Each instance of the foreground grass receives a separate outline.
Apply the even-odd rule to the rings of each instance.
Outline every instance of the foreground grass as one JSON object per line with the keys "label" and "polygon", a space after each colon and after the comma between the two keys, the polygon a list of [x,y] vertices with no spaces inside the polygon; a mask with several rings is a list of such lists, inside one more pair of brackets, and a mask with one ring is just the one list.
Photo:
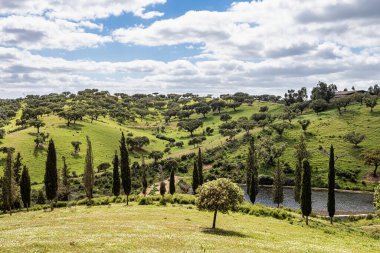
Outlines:
{"label": "foreground grass", "polygon": [[0,216],[0,252],[158,252],[377,252],[380,247],[380,241],[360,233],[343,229],[341,225],[331,227],[321,221],[315,222],[321,224],[307,227],[296,221],[283,221],[267,217],[257,217],[235,213],[228,215],[218,215],[217,230],[210,230],[212,214],[195,210],[193,206],[139,206],[133,202],[132,206],[127,207],[121,204],[112,204],[112,206],[102,206],[88,207],[80,206],[68,208],[57,209],[53,212],[46,212],[40,211],[25,213],[17,213],[10,217],[5,215]]}

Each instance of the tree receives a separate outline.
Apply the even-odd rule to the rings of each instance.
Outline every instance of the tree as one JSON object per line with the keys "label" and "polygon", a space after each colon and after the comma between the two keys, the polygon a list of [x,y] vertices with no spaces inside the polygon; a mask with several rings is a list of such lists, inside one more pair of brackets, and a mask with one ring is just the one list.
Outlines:
{"label": "tree", "polygon": [[283,187],[283,173],[282,169],[280,165],[280,161],[278,159],[277,164],[276,169],[275,169],[273,182],[272,193],[272,198],[274,203],[278,205],[277,206],[278,208],[280,204],[283,203],[284,198]]}
{"label": "tree", "polygon": [[37,130],[37,134],[41,133],[40,132],[40,128],[45,126],[45,123],[42,121],[38,119],[30,119],[32,120],[28,120],[30,121],[28,122],[30,126],[35,127]]}
{"label": "tree", "polygon": [[17,187],[15,181],[14,174],[12,166],[12,153],[13,152],[9,151],[7,153],[6,164],[4,172],[4,176],[2,181],[3,195],[3,205],[5,210],[9,209],[9,214],[12,215],[12,208],[16,198]]}
{"label": "tree", "polygon": [[198,163],[197,165],[198,169],[199,185],[202,185],[204,180],[203,177],[203,167],[202,154],[201,149],[200,147],[198,151],[198,155],[197,159]]}
{"label": "tree", "polygon": [[86,195],[88,199],[88,200],[90,204],[93,196],[94,178],[94,174],[93,155],[91,142],[88,136],[87,137],[87,151],[85,161],[85,165],[83,178]]}
{"label": "tree", "polygon": [[22,160],[23,160],[20,153],[17,153],[14,164],[13,163],[13,168],[16,185],[17,183],[17,186],[20,182],[22,167]]}
{"label": "tree", "polygon": [[367,96],[364,100],[367,108],[368,107],[371,108],[371,112],[373,112],[373,108],[377,105],[377,101],[378,97],[375,95],[371,96]]}
{"label": "tree", "polygon": [[80,151],[80,146],[82,143],[78,141],[72,141],[71,143],[74,148],[74,153],[72,154],[77,155]]}
{"label": "tree", "polygon": [[312,91],[311,99],[314,100],[322,99],[328,102],[333,98],[337,89],[336,85],[332,84],[328,85],[327,84],[323,82],[319,82],[316,87],[313,88]]}
{"label": "tree", "polygon": [[114,196],[118,197],[120,194],[120,183],[119,166],[119,159],[116,151],[114,156],[113,163],[113,180],[112,191]]}
{"label": "tree", "polygon": [[215,100],[211,101],[210,105],[213,111],[218,111],[219,115],[220,114],[222,109],[226,106],[226,104],[223,100],[217,99],[213,99]]}
{"label": "tree", "polygon": [[29,209],[31,201],[31,185],[30,178],[28,170],[29,169],[25,166],[24,165],[20,181],[20,191],[23,204],[25,208]]}
{"label": "tree", "polygon": [[372,165],[374,166],[374,170],[373,173],[374,177],[377,177],[377,171],[378,167],[380,164],[380,149],[375,149],[377,150],[370,150],[364,153],[362,156],[364,160],[366,165]]}
{"label": "tree", "polygon": [[63,201],[67,201],[69,200],[70,190],[70,183],[69,178],[70,172],[66,162],[66,158],[64,156],[62,157],[63,163],[63,167],[61,172],[62,180],[62,187],[60,195],[61,193],[61,198]]}
{"label": "tree", "polygon": [[296,163],[295,176],[294,197],[295,201],[299,203],[300,201],[301,189],[301,185],[302,165],[302,161],[310,157],[310,153],[308,152],[306,143],[305,139],[303,135],[301,135],[300,138],[299,143],[295,145],[295,151]]}
{"label": "tree", "polygon": [[149,154],[149,158],[153,159],[155,161],[153,162],[157,164],[158,160],[162,159],[164,154],[163,152],[159,151],[153,151]]}
{"label": "tree", "polygon": [[312,209],[312,205],[311,194],[312,194],[311,189],[311,168],[309,163],[308,160],[304,159],[303,162],[302,178],[301,183],[301,210],[303,215],[306,216],[306,225],[308,225],[308,218],[311,213]]}
{"label": "tree", "polygon": [[340,108],[344,108],[345,111],[346,109],[346,108],[353,100],[354,99],[350,96],[344,96],[346,97],[333,98],[331,101],[336,108],[338,109],[339,114],[342,114],[342,109]]}
{"label": "tree", "polygon": [[148,184],[146,176],[146,166],[144,161],[144,157],[143,156],[142,165],[142,192],[145,197],[146,195]]}
{"label": "tree", "polygon": [[175,186],[175,174],[174,169],[172,169],[170,174],[170,178],[169,191],[172,196],[175,192],[176,191]]}
{"label": "tree", "polygon": [[302,119],[304,120],[299,120],[298,122],[300,125],[303,131],[306,133],[306,131],[310,124],[311,123],[310,120],[306,119]]}
{"label": "tree", "polygon": [[126,197],[127,206],[129,202],[129,196],[131,192],[131,178],[129,162],[129,154],[127,149],[126,144],[124,133],[123,132],[121,137],[120,144],[120,159],[121,179],[124,192],[125,193],[127,198]]}
{"label": "tree", "polygon": [[47,157],[45,172],[44,181],[45,185],[46,197],[50,202],[51,211],[53,211],[53,201],[57,198],[58,182],[57,160],[55,145],[54,146],[54,141],[51,139],[49,143]]}
{"label": "tree", "polygon": [[220,120],[224,122],[228,122],[232,117],[228,114],[227,113],[223,113],[220,117]]}
{"label": "tree", "polygon": [[199,171],[198,168],[197,163],[198,162],[194,161],[194,165],[192,179],[192,184],[193,194],[196,194],[197,189],[199,186],[199,173],[198,175]]}
{"label": "tree", "polygon": [[355,147],[358,148],[358,144],[359,144],[364,140],[366,136],[365,135],[360,133],[357,133],[354,131],[346,134],[343,138],[346,141],[350,143],[354,144]]}
{"label": "tree", "polygon": [[204,118],[206,118],[206,114],[210,112],[211,111],[211,107],[208,105],[204,103],[201,103],[197,105],[196,104],[195,111],[198,114],[202,114]]}
{"label": "tree", "polygon": [[279,137],[282,137],[285,130],[285,129],[289,128],[289,125],[285,123],[275,123],[277,124],[272,124],[271,127],[273,129],[281,136]]}
{"label": "tree", "polygon": [[246,132],[246,136],[249,136],[250,132],[254,127],[255,126],[254,122],[253,122],[246,117],[240,117],[237,122],[238,127],[242,129]]}
{"label": "tree", "polygon": [[335,166],[335,161],[334,150],[333,145],[331,145],[330,150],[329,166],[328,181],[328,199],[327,206],[330,219],[330,223],[333,224],[333,218],[335,214]]}
{"label": "tree", "polygon": [[324,111],[328,108],[328,104],[327,103],[324,99],[318,99],[313,101],[312,101],[310,105],[310,106],[313,110],[315,113],[319,114],[319,113]]}
{"label": "tree", "polygon": [[166,192],[166,185],[165,181],[161,181],[160,184],[160,189],[159,187],[160,194],[163,198]]}
{"label": "tree", "polygon": [[4,139],[5,137],[6,133],[5,129],[0,129],[0,139]]}
{"label": "tree", "polygon": [[208,182],[201,186],[199,190],[199,196],[196,201],[196,204],[199,210],[205,210],[214,212],[213,223],[212,228],[215,229],[216,225],[217,212],[227,213],[230,209],[233,211],[237,209],[238,205],[243,202],[243,193],[240,187],[228,179],[223,178]]}
{"label": "tree", "polygon": [[191,137],[193,137],[193,132],[200,127],[203,126],[203,122],[201,120],[197,119],[189,119],[191,120],[181,121],[176,125],[178,126],[180,130],[182,129],[188,132],[190,132]]}
{"label": "tree", "polygon": [[248,150],[247,171],[247,186],[248,194],[252,203],[254,204],[259,190],[258,178],[258,174],[257,159],[255,149],[254,140],[252,139],[250,143],[250,146]]}

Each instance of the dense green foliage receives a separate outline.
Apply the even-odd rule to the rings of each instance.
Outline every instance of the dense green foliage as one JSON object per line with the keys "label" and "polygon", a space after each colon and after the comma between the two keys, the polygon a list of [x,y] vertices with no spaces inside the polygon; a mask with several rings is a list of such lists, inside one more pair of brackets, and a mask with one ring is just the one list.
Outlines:
{"label": "dense green foliage", "polygon": [[[46,195],[47,199],[52,203],[55,198],[57,197],[58,185],[58,179],[57,162],[57,158],[55,146],[53,140],[50,140],[48,150],[45,173],[45,179],[44,177]],[[51,205],[51,206],[53,210],[53,205]]]}
{"label": "dense green foliage", "polygon": [[303,161],[301,181],[301,193],[300,200],[301,210],[303,215],[306,216],[306,223],[308,226],[308,218],[310,215],[312,211],[312,203],[311,196],[312,192],[311,187],[311,168],[309,163],[308,160],[304,159]]}
{"label": "dense green foliage", "polygon": [[335,214],[335,166],[335,158],[333,145],[331,145],[330,150],[329,166],[328,183],[328,198],[327,207],[331,223],[333,222],[333,218]]}

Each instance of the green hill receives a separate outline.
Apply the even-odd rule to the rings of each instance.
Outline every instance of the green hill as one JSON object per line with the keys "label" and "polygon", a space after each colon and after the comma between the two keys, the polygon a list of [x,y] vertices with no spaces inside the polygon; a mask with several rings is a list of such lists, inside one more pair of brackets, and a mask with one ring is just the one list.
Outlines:
{"label": "green hill", "polygon": [[[309,227],[304,225],[301,218],[293,218],[289,220],[279,220],[269,217],[257,217],[238,213],[222,214],[218,216],[217,224],[218,230],[209,230],[212,214],[195,210],[193,206],[139,206],[135,204],[127,207],[121,204],[113,204],[109,206],[95,206],[90,208],[81,206],[57,209],[52,212],[37,211],[26,213],[17,213],[12,216],[1,216],[0,231],[1,229],[0,252],[130,252],[282,252],[378,252],[380,242],[368,232],[370,227],[368,222],[355,224],[337,223],[332,227],[325,221],[313,218]],[[370,223],[377,224],[377,220]]]}
{"label": "green hill", "polygon": [[[340,115],[336,109],[331,109],[317,115],[310,109],[293,119],[291,128],[285,130],[284,135],[281,137],[268,126],[269,134],[263,132],[261,127],[256,127],[250,132],[254,135],[267,136],[276,143],[286,143],[286,149],[281,159],[291,167],[295,166],[294,151],[294,146],[303,132],[297,122],[300,119],[309,119],[311,124],[307,131],[306,138],[309,149],[312,154],[311,163],[313,167],[313,178],[314,186],[325,187],[327,180],[327,164],[328,158],[325,154],[332,143],[335,147],[336,153],[339,157],[336,165],[340,174],[337,181],[340,188],[353,189],[365,189],[372,190],[376,180],[370,176],[373,168],[365,165],[360,156],[363,151],[378,147],[380,136],[377,131],[380,127],[380,105],[374,108],[374,113],[363,105],[356,103],[347,107],[347,110]],[[183,148],[173,147],[163,158],[176,157],[197,151],[193,145],[188,145],[189,133],[178,129],[177,124],[180,119],[174,118],[166,125],[163,114],[166,109],[161,110],[150,108],[157,114],[148,116],[143,120],[138,119],[134,122],[128,121],[117,123],[115,119],[108,116],[93,121],[87,116],[68,127],[64,119],[52,114],[41,116],[41,120],[46,124],[40,131],[48,133],[54,139],[58,153],[59,167],[63,167],[60,157],[65,156],[70,169],[78,174],[83,173],[85,149],[85,139],[87,135],[91,138],[96,166],[105,162],[111,163],[114,153],[119,147],[118,142],[122,131],[128,136],[147,136],[150,140],[150,144],[142,150],[133,152],[130,157],[132,161],[141,161],[141,151],[147,157],[150,151],[156,150],[164,151],[167,141],[156,138],[157,128],[164,126],[165,130],[159,133],[185,143]],[[46,156],[46,147],[35,149],[35,140],[36,129],[31,127],[13,132],[17,127],[14,122],[22,116],[22,108],[5,128],[8,132],[1,146],[14,147],[16,152],[20,152],[23,158],[23,163],[29,167],[32,181],[38,184],[42,183]],[[218,113],[210,111],[205,118],[198,114],[194,114],[190,117],[203,119],[203,126],[195,131],[195,136],[201,136],[208,126],[215,130],[200,146],[205,150],[211,150],[227,143],[227,137],[222,136],[218,130],[222,122]],[[232,116],[232,120],[236,120],[240,117],[244,116],[249,118],[253,113],[258,113],[261,107],[268,106],[268,113],[275,115],[281,115],[284,109],[284,105],[276,103],[255,101],[252,105],[244,104],[235,110],[227,108],[222,109],[222,113],[227,113]],[[231,164],[236,167],[237,163],[245,164],[246,156],[246,143],[238,142],[238,148],[228,149],[208,166],[209,168],[218,163]],[[359,148],[354,148],[352,144],[345,142],[342,137],[350,130],[366,134],[366,139],[361,143]],[[73,155],[72,141],[79,141],[83,143],[79,155]],[[271,170],[261,169],[260,174],[271,175]],[[238,140],[242,138],[244,133],[240,132],[236,137]],[[241,171],[237,171],[241,178],[245,174]],[[1,155],[3,164],[6,155]],[[278,118],[274,123],[283,121]],[[183,176],[187,176],[186,172]],[[288,177],[292,177],[291,173]]]}

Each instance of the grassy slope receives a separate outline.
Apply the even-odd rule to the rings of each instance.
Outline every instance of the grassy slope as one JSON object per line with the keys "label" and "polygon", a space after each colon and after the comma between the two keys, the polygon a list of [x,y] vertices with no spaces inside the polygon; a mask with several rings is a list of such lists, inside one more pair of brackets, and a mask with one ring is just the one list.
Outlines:
{"label": "grassy slope", "polygon": [[[327,164],[328,158],[319,151],[320,144],[327,152],[330,145],[334,144],[337,154],[343,154],[347,155],[337,161],[337,168],[352,169],[358,168],[361,170],[359,182],[355,185],[347,182],[339,182],[342,187],[353,186],[370,189],[373,185],[363,186],[360,182],[372,171],[371,167],[365,166],[359,158],[360,151],[377,147],[380,140],[378,132],[380,125],[380,105],[374,108],[374,112],[370,113],[368,107],[357,105],[348,106],[347,111],[341,117],[335,109],[317,115],[310,111],[293,121],[295,128],[290,130],[286,130],[283,140],[288,143],[288,147],[282,159],[294,165],[294,145],[302,132],[297,122],[300,117],[310,119],[312,123],[308,130],[312,134],[307,137],[309,148],[313,155],[311,162],[314,167],[318,167],[318,173],[314,173],[326,181],[327,175]],[[121,130],[131,132],[136,136],[148,136],[152,142],[146,149],[147,151],[156,150],[163,150],[166,142],[159,140],[153,136],[154,126],[163,124],[162,117],[157,122],[151,119],[140,121],[133,125],[121,126],[109,119],[102,119],[93,123],[86,120],[80,123],[79,129],[66,128],[63,120],[53,116],[42,118],[47,125],[42,131],[49,132],[55,141],[59,158],[66,155],[70,169],[82,174],[86,147],[85,142],[85,136],[89,135],[92,141],[95,159],[95,165],[105,162],[111,162],[114,152],[118,147]],[[36,129],[30,128],[7,135],[3,145],[15,147],[17,152],[21,152],[25,163],[29,166],[33,182],[42,182],[46,150],[34,152],[33,134]],[[172,148],[171,157],[194,151],[192,146],[187,145],[189,134],[183,131],[178,131],[176,125],[178,121],[173,121],[166,129],[165,135],[174,138],[178,141],[182,140],[185,144],[184,149]],[[203,148],[211,148],[219,145],[227,139],[219,135],[217,126],[221,123],[218,114],[210,113],[205,121],[203,128],[209,126],[215,129],[214,135],[207,137],[207,141],[203,144]],[[281,113],[281,105],[276,104],[255,102],[253,106],[244,105],[235,112],[228,110],[234,120],[244,115],[248,117],[259,110],[259,106],[269,105],[270,112],[276,114]],[[351,144],[344,142],[341,136],[352,130],[367,134],[367,138],[360,144],[361,148],[355,149]],[[245,159],[247,149],[241,148],[238,152],[227,155],[228,159],[235,162]],[[72,150],[71,141],[82,141],[80,156],[76,158],[71,156]],[[202,129],[198,129],[196,134],[200,134]],[[62,166],[60,158],[58,166]],[[271,173],[263,171],[264,175]],[[138,159],[132,157],[132,161]],[[242,158],[236,159],[237,155]],[[194,118],[200,115],[193,115]],[[7,128],[12,129],[12,125]]]}
{"label": "grassy slope", "polygon": [[337,223],[333,228],[325,222],[317,222],[311,221],[312,227],[306,227],[297,221],[293,224],[271,218],[257,217],[235,213],[228,215],[218,215],[217,226],[221,229],[213,232],[208,229],[211,224],[212,214],[191,209],[184,206],[169,207],[145,206],[133,205],[127,208],[119,203],[111,206],[93,207],[76,207],[57,209],[52,213],[39,211],[27,213],[18,213],[10,217],[6,215],[0,216],[1,221],[0,226],[1,235],[0,240],[0,252],[9,252],[125,252],[129,251],[140,252],[368,252],[377,252],[380,247],[380,241],[355,231],[349,232]]}

